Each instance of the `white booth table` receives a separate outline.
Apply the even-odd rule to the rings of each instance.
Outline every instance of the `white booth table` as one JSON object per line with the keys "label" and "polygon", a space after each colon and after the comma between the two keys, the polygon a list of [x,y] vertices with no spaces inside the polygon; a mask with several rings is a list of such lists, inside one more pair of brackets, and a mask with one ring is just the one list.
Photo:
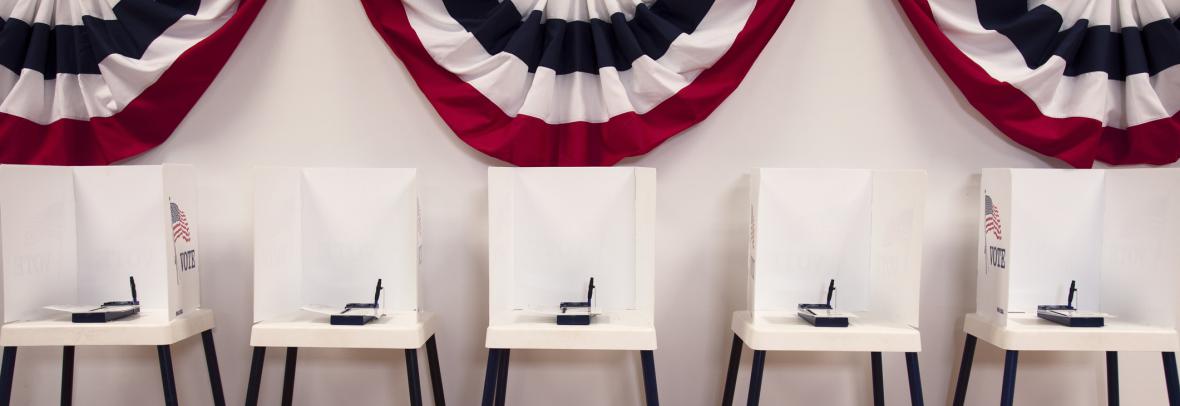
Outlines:
{"label": "white booth table", "polygon": [[[489,168],[489,324],[486,337],[488,356],[482,405],[505,405],[510,350],[515,349],[612,350],[640,351],[646,401],[649,406],[659,405],[653,353],[657,346],[654,319],[654,255],[655,169],[618,167],[614,168]],[[588,325],[556,325],[556,310],[561,302],[587,299],[587,283],[592,277],[595,285],[590,310],[595,314]]]}
{"label": "white booth table", "polygon": [[[733,341],[721,405],[732,405],[743,344],[754,351],[747,405],[759,405],[766,351],[817,351],[870,352],[875,405],[883,405],[882,352],[905,353],[912,404],[923,405],[917,353],[921,350],[918,311],[926,173],[919,171],[886,171],[823,169],[758,169],[751,176],[750,238],[747,280],[749,310],[734,312],[732,323]],[[831,281],[835,280],[835,310],[850,314],[847,327],[816,327],[798,316],[798,304],[823,303]]]}
{"label": "white booth table", "polygon": [[[254,322],[250,343],[254,348],[245,404],[257,405],[266,347],[286,347],[282,405],[292,404],[298,348],[404,349],[411,406],[423,404],[419,373],[418,349],[425,345],[435,404],[445,405],[435,336],[436,326],[434,315],[420,309],[419,279],[419,225],[416,169],[367,168],[363,169],[258,167],[255,174],[255,271]],[[342,310],[346,303],[371,300],[377,280],[381,280],[380,300],[373,303],[381,317],[361,325],[331,325],[329,315],[302,309],[312,305],[335,306]]]}
{"label": "white booth table", "polygon": [[[76,346],[155,346],[158,354],[165,405],[178,404],[170,345],[201,334],[215,406],[225,404],[212,333],[214,322],[212,310],[199,308],[198,212],[193,168],[181,165],[100,167],[61,167],[5,165],[0,166],[0,231],[3,242],[4,324],[0,329],[0,346],[4,347],[0,376],[0,405],[10,404],[17,348],[32,346],[62,346],[61,405],[72,404],[73,368]],[[104,302],[134,298],[140,313],[101,323],[74,323],[69,313],[46,310],[46,305],[95,306]],[[135,278],[139,297],[132,295],[127,277]]]}
{"label": "white booth table", "polygon": [[[978,288],[976,312],[964,317],[965,345],[952,405],[964,405],[976,343],[980,339],[1006,351],[1000,399],[1001,406],[1013,404],[1019,351],[1075,351],[1106,353],[1108,405],[1119,405],[1118,351],[1162,352],[1169,405],[1180,406],[1175,354],[1180,345],[1175,325],[1177,273],[1180,264],[1180,208],[1180,169],[1064,170],[1026,169],[985,169],[982,178],[980,200]],[[1070,327],[1037,317],[1038,305],[1074,304],[1077,310],[1106,314],[1104,327]],[[1070,285],[1077,281],[1077,300],[1071,303]]]}

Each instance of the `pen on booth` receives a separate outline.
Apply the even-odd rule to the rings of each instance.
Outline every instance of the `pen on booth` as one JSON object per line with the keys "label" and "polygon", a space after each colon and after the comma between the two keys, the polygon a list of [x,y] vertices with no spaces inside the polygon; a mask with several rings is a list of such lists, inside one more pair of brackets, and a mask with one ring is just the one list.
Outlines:
{"label": "pen on booth", "polygon": [[1073,308],[1073,303],[1075,296],[1075,292],[1077,291],[1076,286],[1076,280],[1071,280],[1071,284],[1069,290],[1067,300],[1067,306]]}
{"label": "pen on booth", "polygon": [[829,307],[830,308],[832,303],[833,295],[836,289],[834,279],[831,279],[829,285],[826,299],[826,303]]}

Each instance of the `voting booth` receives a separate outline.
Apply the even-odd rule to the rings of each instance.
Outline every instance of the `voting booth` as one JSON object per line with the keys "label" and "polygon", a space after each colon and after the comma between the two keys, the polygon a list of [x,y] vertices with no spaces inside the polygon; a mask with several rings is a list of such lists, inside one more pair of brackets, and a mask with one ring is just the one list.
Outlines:
{"label": "voting booth", "polygon": [[[649,404],[656,401],[653,352],[656,347],[654,320],[654,238],[656,182],[654,169],[617,167],[611,168],[488,168],[489,235],[489,325],[485,342],[489,350],[488,376],[485,381],[484,404],[490,404],[494,394],[503,405],[509,349],[624,350],[640,351],[645,369],[645,383]],[[562,316],[581,311],[580,325],[561,325]],[[590,278],[594,278],[592,295],[588,295]],[[575,309],[566,308],[573,303],[586,306]]]}
{"label": "voting booth", "polygon": [[[1159,168],[1106,170],[984,169],[982,176],[978,209],[977,308],[964,322],[967,339],[955,402],[960,405],[965,394],[976,338],[980,338],[1007,351],[1002,402],[1011,402],[1018,351],[1106,351],[1108,365],[1117,365],[1117,351],[1163,351],[1166,368],[1175,369],[1174,352],[1180,344],[1175,328],[1177,272],[1180,264],[1180,202],[1180,170]],[[1046,317],[1042,308],[1065,304],[1105,323],[1078,328]],[[1110,401],[1117,402],[1117,375],[1108,376]]]}
{"label": "voting booth", "polygon": [[[0,397],[7,402],[12,382],[12,361],[18,346],[63,346],[63,402],[70,401],[74,346],[111,345],[156,345],[159,353],[167,403],[176,403],[175,386],[171,370],[170,345],[202,333],[215,397],[223,401],[212,340],[213,312],[200,308],[199,214],[195,171],[189,165],[144,166],[81,167],[0,165],[0,236],[3,242],[4,324],[0,331],[0,344],[6,349]],[[77,314],[100,309],[113,300],[134,303],[134,315],[97,323],[78,323]],[[135,288],[128,285],[133,277]]]}
{"label": "voting booth", "polygon": [[[254,218],[254,323],[250,344],[255,347],[247,403],[256,404],[266,347],[287,347],[287,356],[283,394],[285,405],[291,400],[298,347],[405,349],[412,404],[421,404],[416,350],[426,345],[436,403],[443,403],[434,335],[435,325],[433,315],[420,309],[419,266],[420,262],[420,224],[416,169],[381,168],[318,168],[260,167],[255,169]],[[362,312],[372,314],[357,325],[337,325],[336,320]]]}
{"label": "voting booth", "polygon": [[[906,352],[912,386],[919,383],[916,353],[922,349],[918,327],[926,174],[922,171],[886,171],[843,169],[760,169],[755,170],[750,174],[749,250],[747,276],[749,310],[735,312],[732,326],[735,336],[723,402],[731,405],[743,344],[754,350],[754,368],[749,393],[751,404],[757,403],[766,351],[870,351],[876,377],[880,377],[880,352]],[[824,303],[831,296],[830,305],[847,319],[846,327],[823,327],[802,317],[801,304]],[[874,393],[880,400],[880,379],[875,379]],[[910,391],[916,403],[920,402],[921,390]]]}

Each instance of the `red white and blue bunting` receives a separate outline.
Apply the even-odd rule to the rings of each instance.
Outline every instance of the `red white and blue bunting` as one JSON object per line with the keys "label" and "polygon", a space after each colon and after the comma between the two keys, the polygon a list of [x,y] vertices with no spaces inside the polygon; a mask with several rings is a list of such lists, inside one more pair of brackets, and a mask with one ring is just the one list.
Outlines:
{"label": "red white and blue bunting", "polygon": [[1180,69],[1180,32],[1175,21],[1180,14],[1180,3],[1162,0],[1115,1],[1098,0],[898,0],[921,39],[969,102],[1011,139],[1038,152],[1061,159],[1074,167],[1089,167],[1097,160],[1113,164],[1169,164],[1180,158]]}
{"label": "red white and blue bunting", "polygon": [[642,154],[706,117],[736,88],[790,9],[793,0],[573,0],[553,1],[519,0],[361,0],[371,21],[405,66],[442,118],[461,139],[483,153],[519,165],[612,165],[623,158]]}
{"label": "red white and blue bunting", "polygon": [[0,7],[0,162],[73,165],[106,164],[144,152],[166,140],[219,72],[258,13],[265,0],[5,0]]}

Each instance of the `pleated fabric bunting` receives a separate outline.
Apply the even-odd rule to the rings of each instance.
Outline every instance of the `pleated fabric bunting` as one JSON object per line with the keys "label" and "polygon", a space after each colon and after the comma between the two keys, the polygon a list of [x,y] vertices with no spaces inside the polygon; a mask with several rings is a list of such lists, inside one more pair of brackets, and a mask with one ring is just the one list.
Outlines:
{"label": "pleated fabric bunting", "polygon": [[1180,74],[1180,33],[1176,21],[1180,14],[1180,2],[1161,0],[898,0],[924,44],[970,103],[1012,140],[1040,153],[1063,160],[1074,167],[1091,167],[1096,160],[1112,164],[1169,164],[1180,158]]}
{"label": "pleated fabric bunting", "polygon": [[625,157],[643,154],[706,117],[736,88],[794,3],[789,0],[441,0],[361,0],[371,21],[448,126],[465,142],[488,155],[522,166],[560,165],[573,166],[613,165]]}
{"label": "pleated fabric bunting", "polygon": [[0,163],[84,165],[107,164],[144,152],[167,139],[219,72],[259,12],[265,0],[0,0]]}

